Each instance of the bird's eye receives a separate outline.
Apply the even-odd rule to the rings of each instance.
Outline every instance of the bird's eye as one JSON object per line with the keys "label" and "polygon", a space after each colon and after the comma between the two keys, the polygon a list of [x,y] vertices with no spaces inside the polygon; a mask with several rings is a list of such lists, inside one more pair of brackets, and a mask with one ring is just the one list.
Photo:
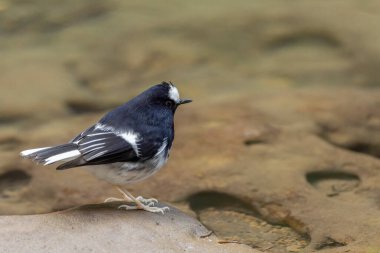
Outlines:
{"label": "bird's eye", "polygon": [[165,103],[166,106],[170,108],[172,108],[174,104],[174,102],[170,100],[167,100]]}

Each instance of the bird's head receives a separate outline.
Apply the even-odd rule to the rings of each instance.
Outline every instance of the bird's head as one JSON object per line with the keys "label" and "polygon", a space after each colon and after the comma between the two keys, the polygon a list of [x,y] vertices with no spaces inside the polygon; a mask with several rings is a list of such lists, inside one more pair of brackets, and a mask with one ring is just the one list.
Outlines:
{"label": "bird's head", "polygon": [[181,99],[179,95],[178,89],[170,82],[164,82],[166,81],[154,86],[147,90],[142,94],[140,94],[146,96],[146,102],[147,102],[151,105],[158,106],[162,108],[168,109],[172,111],[174,113],[179,105],[180,105],[192,102],[192,100],[188,99]]}

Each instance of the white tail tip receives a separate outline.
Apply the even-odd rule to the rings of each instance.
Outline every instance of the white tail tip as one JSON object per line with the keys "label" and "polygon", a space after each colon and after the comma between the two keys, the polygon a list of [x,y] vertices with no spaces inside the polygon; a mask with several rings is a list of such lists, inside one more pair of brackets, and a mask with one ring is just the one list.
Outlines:
{"label": "white tail tip", "polygon": [[20,156],[25,157],[26,157],[38,151],[39,151],[50,148],[51,147],[42,147],[44,148],[40,148],[25,150],[21,152],[20,151]]}

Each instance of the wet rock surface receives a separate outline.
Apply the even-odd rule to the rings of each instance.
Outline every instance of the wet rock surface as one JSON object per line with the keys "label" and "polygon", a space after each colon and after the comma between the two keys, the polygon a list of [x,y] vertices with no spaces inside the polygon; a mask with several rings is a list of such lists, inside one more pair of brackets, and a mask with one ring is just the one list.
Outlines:
{"label": "wet rock surface", "polygon": [[[379,231],[380,193],[380,96],[379,83],[380,35],[378,11],[380,7],[378,1],[330,1],[328,5],[321,2],[246,1],[224,2],[203,1],[202,5],[180,1],[167,5],[153,1],[134,2],[126,1],[84,1],[80,3],[37,0],[32,4],[27,1],[0,1],[0,49],[0,215],[48,213],[81,205],[98,203],[119,193],[111,186],[79,168],[57,173],[52,166],[42,167],[18,158],[19,151],[27,148],[52,145],[67,141],[96,121],[107,110],[126,101],[150,85],[167,79],[177,84],[183,96],[192,98],[195,102],[179,109],[176,116],[176,138],[169,162],[165,169],[146,181],[127,187],[133,193],[171,203],[198,219],[228,245],[235,242],[246,244],[263,252],[377,252],[380,247]],[[107,214],[111,211],[95,212],[93,216]],[[30,216],[33,221],[46,216]],[[55,219],[62,214],[48,214]],[[25,221],[28,217],[14,217]]]}

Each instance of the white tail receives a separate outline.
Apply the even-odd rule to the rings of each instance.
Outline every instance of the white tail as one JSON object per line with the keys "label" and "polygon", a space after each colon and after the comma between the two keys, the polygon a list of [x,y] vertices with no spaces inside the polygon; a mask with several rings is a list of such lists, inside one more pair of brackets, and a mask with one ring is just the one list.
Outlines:
{"label": "white tail", "polygon": [[20,153],[21,156],[23,157],[27,157],[32,154],[37,152],[43,150],[50,148],[51,147],[42,147],[44,148],[39,148],[27,150],[25,150],[21,152]]}
{"label": "white tail", "polygon": [[77,150],[72,150],[74,151],[69,151],[64,153],[58,154],[47,158],[45,161],[44,165],[48,165],[59,161],[68,161],[76,158],[80,156],[82,154]]}
{"label": "white tail", "polygon": [[77,144],[69,143],[53,147],[48,147],[25,150],[19,153],[23,157],[28,158],[33,160],[44,165],[48,165],[56,162],[63,161],[69,161],[79,157],[81,154],[77,148]]}

